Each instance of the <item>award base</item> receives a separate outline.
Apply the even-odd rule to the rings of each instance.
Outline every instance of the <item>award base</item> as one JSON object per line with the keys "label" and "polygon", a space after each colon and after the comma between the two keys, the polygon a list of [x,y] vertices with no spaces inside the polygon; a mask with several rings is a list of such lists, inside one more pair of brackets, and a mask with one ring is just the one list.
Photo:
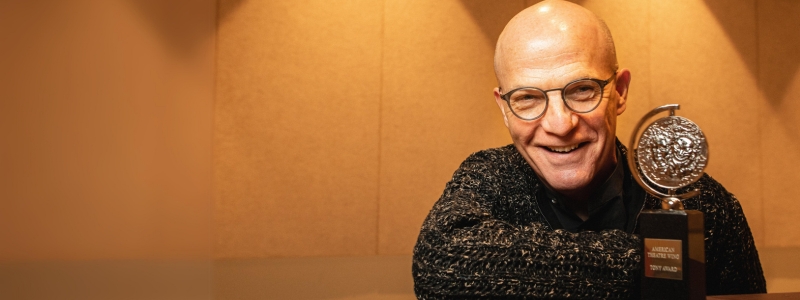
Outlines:
{"label": "award base", "polygon": [[644,210],[639,217],[640,231],[644,245],[641,290],[642,299],[706,299],[705,290],[705,279],[704,228],[702,212],[691,210]]}

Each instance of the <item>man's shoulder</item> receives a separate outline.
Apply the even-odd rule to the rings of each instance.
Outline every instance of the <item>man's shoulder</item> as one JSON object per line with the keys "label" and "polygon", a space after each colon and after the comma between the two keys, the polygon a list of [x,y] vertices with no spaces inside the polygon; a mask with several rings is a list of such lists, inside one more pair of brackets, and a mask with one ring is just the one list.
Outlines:
{"label": "man's shoulder", "polygon": [[491,148],[478,151],[471,154],[461,163],[457,172],[476,172],[480,173],[493,172],[491,173],[499,172],[504,173],[525,171],[525,167],[530,168],[527,163],[512,144],[504,146],[495,148]]}
{"label": "man's shoulder", "polygon": [[513,156],[520,155],[513,144],[509,144],[504,146],[494,148],[490,148],[471,153],[464,162],[473,160],[490,162],[502,160]]}
{"label": "man's shoulder", "polygon": [[694,202],[691,206],[695,209],[711,212],[719,210],[721,207],[724,211],[732,207],[740,207],[738,199],[731,193],[719,182],[708,174],[705,174],[694,183],[683,189],[680,193],[686,192],[692,190],[698,190],[701,195],[686,200],[687,204]]}
{"label": "man's shoulder", "polygon": [[535,176],[532,169],[513,145],[513,144],[505,146],[478,151],[471,154],[465,159],[454,173],[450,184],[455,183],[471,185],[486,184],[507,184],[521,182],[531,183]]}

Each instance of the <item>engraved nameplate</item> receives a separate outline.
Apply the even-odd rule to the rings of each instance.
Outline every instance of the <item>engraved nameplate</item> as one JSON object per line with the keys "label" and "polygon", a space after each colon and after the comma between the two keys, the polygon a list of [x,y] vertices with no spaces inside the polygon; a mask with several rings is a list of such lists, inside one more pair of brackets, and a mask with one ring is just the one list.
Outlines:
{"label": "engraved nameplate", "polygon": [[658,239],[644,238],[644,269],[646,277],[680,280],[683,280],[683,267],[682,240]]}

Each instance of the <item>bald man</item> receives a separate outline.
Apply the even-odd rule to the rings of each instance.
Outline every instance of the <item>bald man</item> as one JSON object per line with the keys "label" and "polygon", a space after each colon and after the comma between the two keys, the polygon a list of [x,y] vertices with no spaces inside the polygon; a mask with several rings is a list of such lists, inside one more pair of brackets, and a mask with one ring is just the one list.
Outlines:
{"label": "bald man", "polygon": [[[577,298],[581,299],[638,298],[641,254],[636,220],[642,209],[660,208],[660,200],[646,193],[634,182],[626,161],[626,149],[615,137],[617,117],[625,111],[631,75],[629,70],[618,68],[613,40],[605,23],[588,10],[567,1],[544,1],[521,12],[508,23],[498,40],[495,56],[495,70],[499,86],[494,89],[494,97],[513,140],[513,145],[476,152],[463,162],[424,222],[414,252],[413,272],[417,297],[423,299]],[[766,285],[752,235],[737,199],[707,175],[686,189],[700,189],[701,195],[684,202],[686,208],[704,211],[706,221],[707,291],[708,295],[766,292]]]}

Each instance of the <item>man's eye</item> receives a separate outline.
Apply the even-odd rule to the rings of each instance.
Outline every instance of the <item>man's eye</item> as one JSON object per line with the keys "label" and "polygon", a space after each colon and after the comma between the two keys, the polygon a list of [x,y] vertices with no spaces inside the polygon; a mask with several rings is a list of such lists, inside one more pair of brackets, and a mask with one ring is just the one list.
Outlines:
{"label": "man's eye", "polygon": [[566,93],[569,100],[578,101],[586,100],[590,100],[594,98],[599,92],[599,87],[591,84],[575,84],[577,85],[570,86]]}
{"label": "man's eye", "polygon": [[527,102],[530,101],[544,101],[545,99],[544,95],[538,94],[540,95],[534,94],[522,94],[518,95],[514,95],[512,98],[513,101]]}

